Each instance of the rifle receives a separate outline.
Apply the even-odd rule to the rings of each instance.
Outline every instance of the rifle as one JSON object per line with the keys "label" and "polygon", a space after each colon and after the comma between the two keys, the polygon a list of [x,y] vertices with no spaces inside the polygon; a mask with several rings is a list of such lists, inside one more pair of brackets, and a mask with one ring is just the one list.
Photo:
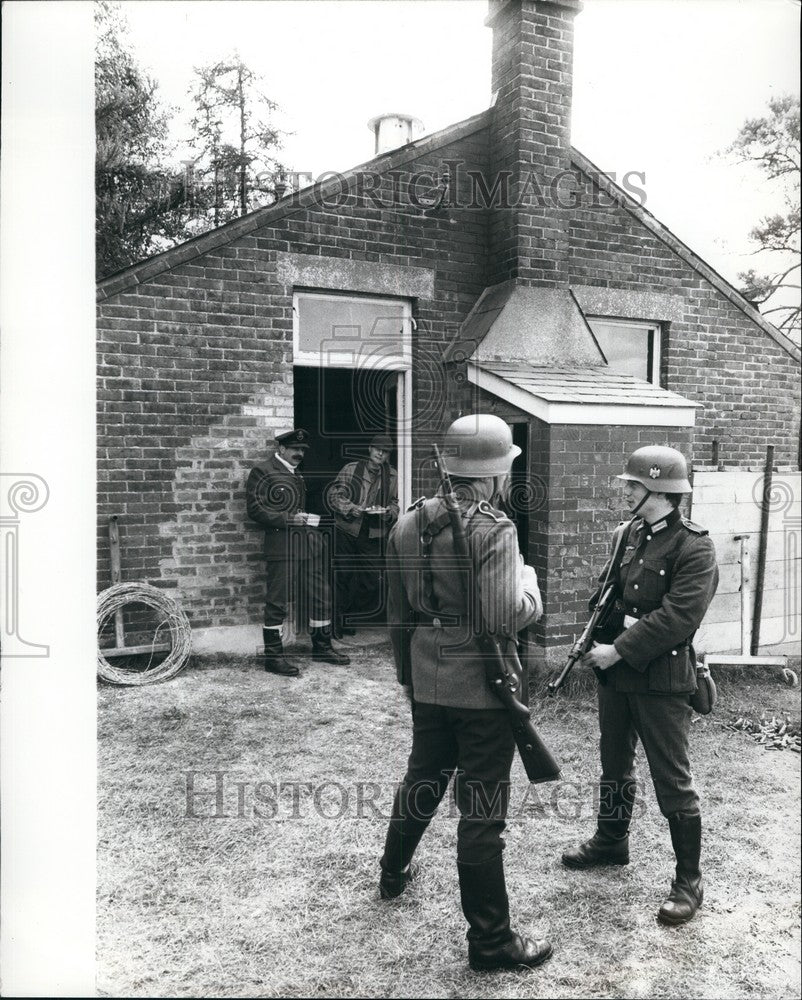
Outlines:
{"label": "rifle", "polygon": [[[607,617],[615,602],[615,583],[609,583],[603,592],[590,617],[582,633],[572,647],[566,662],[558,676],[547,685],[548,693],[553,696],[563,685],[576,662],[588,652],[594,640],[596,629],[602,627],[602,623]],[[606,684],[606,678],[603,671],[594,666],[594,670],[600,683]]]}
{"label": "rifle", "polygon": [[[515,741],[530,783],[538,783],[556,780],[560,778],[560,766],[538,734],[532,722],[529,708],[519,697],[522,685],[523,668],[516,653],[504,653],[499,642],[484,629],[480,620],[474,637],[482,657],[487,683],[507,711]],[[455,553],[464,568],[471,564],[468,543],[460,509],[448,474],[442,462],[438,448],[435,443],[432,448],[453,535]],[[471,603],[471,596],[468,592],[466,575],[463,571],[460,575],[463,582],[467,608]]]}
{"label": "rifle", "polygon": [[[622,544],[627,535],[627,530],[632,521],[620,525],[613,554],[601,589],[601,594],[583,631],[572,647],[566,662],[558,676],[547,685],[548,693],[553,696],[563,685],[576,662],[588,652],[597,637],[597,633],[611,628],[616,595],[616,581],[610,579],[617,574],[619,557]],[[606,684],[607,678],[605,672],[594,666],[594,671],[600,684]]]}

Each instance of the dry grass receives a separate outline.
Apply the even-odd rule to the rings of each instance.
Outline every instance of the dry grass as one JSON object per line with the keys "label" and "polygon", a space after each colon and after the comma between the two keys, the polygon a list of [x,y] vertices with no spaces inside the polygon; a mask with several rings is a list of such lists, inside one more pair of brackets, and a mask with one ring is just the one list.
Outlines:
{"label": "dry grass", "polygon": [[[309,662],[300,681],[265,674],[254,659],[197,667],[162,685],[139,689],[100,689],[99,886],[99,988],[111,996],[617,997],[790,997],[799,995],[799,756],[761,750],[744,734],[724,730],[720,724],[746,709],[790,713],[799,722],[799,696],[776,681],[745,678],[724,684],[718,714],[695,722],[692,757],[704,802],[706,905],[685,929],[663,928],[654,921],[673,867],[667,828],[648,786],[633,836],[633,864],[610,872],[575,873],[558,863],[561,848],[590,831],[597,731],[592,699],[578,689],[572,697],[537,703],[538,723],[564,767],[564,784],[541,786],[527,799],[524,773],[517,762],[506,858],[514,923],[554,942],[554,958],[536,972],[477,976],[468,971],[455,868],[456,818],[446,804],[419,848],[420,876],[399,900],[384,904],[377,896],[377,866],[394,782],[403,775],[410,735],[409,708],[394,681],[387,647],[359,653],[347,669]],[[276,817],[258,818],[255,785],[260,782],[334,783],[315,795],[300,788],[295,819],[289,791],[279,797]],[[213,818],[214,796],[196,800],[196,817],[186,815],[186,774],[224,771],[224,818]],[[213,777],[197,777],[196,791],[214,787]],[[360,781],[366,794],[360,811],[356,796]],[[370,782],[379,785],[372,810]],[[235,781],[243,782],[241,810]]]}

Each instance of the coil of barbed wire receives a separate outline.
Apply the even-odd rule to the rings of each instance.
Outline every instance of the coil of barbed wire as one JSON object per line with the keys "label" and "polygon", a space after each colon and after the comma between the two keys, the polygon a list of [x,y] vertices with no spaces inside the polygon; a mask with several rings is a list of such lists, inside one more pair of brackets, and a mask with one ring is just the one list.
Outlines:
{"label": "coil of barbed wire", "polygon": [[[187,663],[191,650],[191,627],[185,614],[175,601],[162,590],[144,583],[123,583],[113,585],[97,596],[97,619],[98,637],[106,630],[113,616],[127,605],[140,604],[152,609],[163,617],[155,629],[149,661],[142,668],[132,669],[114,665],[105,658],[103,649],[98,645],[97,662],[98,676],[106,682],[121,685],[144,685],[168,679],[176,675]],[[153,664],[153,658],[156,653],[155,647],[169,641],[171,647],[168,655],[163,661]]]}

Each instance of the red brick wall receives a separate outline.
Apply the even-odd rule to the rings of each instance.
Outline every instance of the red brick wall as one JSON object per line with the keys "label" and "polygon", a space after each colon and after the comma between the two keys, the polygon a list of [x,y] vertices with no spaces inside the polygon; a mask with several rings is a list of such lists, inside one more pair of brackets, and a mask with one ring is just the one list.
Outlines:
{"label": "red brick wall", "polygon": [[[462,206],[431,217],[405,200],[402,178],[400,203],[378,208],[367,194],[350,194],[344,204],[298,209],[285,218],[108,298],[98,307],[98,419],[99,587],[109,585],[107,517],[119,513],[123,579],[177,588],[194,625],[225,625],[260,620],[263,586],[260,533],[244,516],[244,480],[251,465],[266,458],[274,431],[289,427],[293,419],[291,287],[280,283],[276,268],[276,253],[289,251],[434,269],[435,295],[412,305],[417,323],[414,353],[415,419],[414,494],[431,490],[428,445],[459,410],[477,405],[456,367],[442,368],[441,353],[489,281],[488,213]],[[571,283],[634,290],[673,291],[684,299],[685,312],[665,330],[664,385],[705,405],[698,413],[694,448],[697,461],[708,462],[713,438],[720,440],[722,459],[729,464],[760,465],[766,443],[774,443],[779,464],[796,463],[799,387],[796,365],[772,340],[625,210],[589,204],[587,199],[573,214],[570,265]],[[620,429],[622,440],[603,441],[590,483],[586,463],[594,448],[559,450],[558,429],[532,423],[533,466],[549,485],[548,519],[530,518],[530,549],[542,564],[548,598],[548,643],[562,640],[579,620],[584,595],[564,607],[565,583],[588,555],[570,536],[590,529],[593,545],[603,546],[609,526],[594,516],[609,469],[633,447],[667,431]],[[488,131],[481,131],[404,166],[405,174],[428,168],[438,175],[444,159],[461,160],[466,170],[488,169]],[[384,180],[379,195],[391,201],[391,179]]]}
{"label": "red brick wall", "polygon": [[[490,21],[493,30],[492,91],[498,95],[491,130],[491,188],[499,182],[499,204],[490,211],[490,269],[488,285],[515,277],[526,285],[567,286],[566,260],[568,255],[569,206],[558,194],[563,188],[563,181],[570,178],[570,124],[573,64],[573,20],[577,10],[555,4],[526,1],[519,3],[490,3]],[[507,205],[502,204],[506,176],[509,180]]]}
{"label": "red brick wall", "polygon": [[574,641],[587,620],[589,598],[595,590],[595,582],[606,561],[613,529],[626,514],[616,476],[621,472],[630,453],[641,446],[658,443],[677,448],[692,461],[694,428],[633,426],[549,425],[480,389],[477,400],[479,410],[494,413],[511,423],[525,420],[529,422],[528,468],[533,487],[528,504],[528,560],[536,569],[546,612],[531,632],[540,647],[564,646]]}
{"label": "red brick wall", "polygon": [[[571,254],[569,264],[571,283],[637,291],[673,292],[684,299],[682,320],[671,322],[664,331],[661,384],[665,387],[704,405],[697,413],[695,444],[697,463],[711,462],[713,440],[719,440],[720,458],[727,466],[762,466],[767,444],[775,445],[775,462],[797,468],[800,419],[800,383],[798,363],[765,332],[624,208],[613,204],[578,170],[576,176],[581,193],[571,226]],[[643,315],[644,320],[661,318]]]}
{"label": "red brick wall", "polygon": [[[462,208],[457,221],[448,213],[428,217],[407,198],[406,181],[416,170],[440,173],[442,159],[459,159],[467,170],[486,170],[486,135],[478,131],[428,157],[404,165],[397,180],[385,178],[376,194],[388,207],[379,207],[366,189],[348,194],[340,203],[300,208],[277,222],[104,300],[98,306],[98,581],[100,589],[110,585],[107,531],[108,515],[119,514],[123,581],[146,581],[178,591],[194,626],[225,625],[260,620],[263,598],[261,532],[245,518],[244,485],[249,468],[269,455],[275,431],[293,426],[292,288],[279,283],[276,266],[276,252],[286,251],[435,269],[435,298],[414,301],[415,333],[416,412],[428,412],[414,429],[419,438],[440,427],[442,408],[423,406],[425,400],[445,398],[446,389],[440,355],[485,286],[486,224],[478,212]],[[393,183],[399,195],[393,204]]]}

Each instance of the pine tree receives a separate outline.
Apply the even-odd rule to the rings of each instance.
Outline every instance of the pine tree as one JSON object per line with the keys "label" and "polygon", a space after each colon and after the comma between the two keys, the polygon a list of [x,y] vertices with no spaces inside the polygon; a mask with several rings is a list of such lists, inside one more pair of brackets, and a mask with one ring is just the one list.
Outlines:
{"label": "pine tree", "polygon": [[274,179],[281,171],[281,165],[274,155],[280,145],[280,135],[270,119],[278,106],[263,93],[263,79],[247,67],[236,52],[232,57],[195,69],[196,81],[190,92],[196,108],[192,122],[197,144],[196,176],[201,185],[195,189],[195,197],[205,201],[212,224],[216,225],[270,203],[275,199]]}
{"label": "pine tree", "polygon": [[185,195],[183,178],[165,165],[168,152],[168,115],[159,102],[156,84],[141,71],[125,41],[127,26],[117,4],[102,0],[95,5],[96,46],[95,81],[96,162],[95,173],[96,201],[96,267],[98,278],[108,275],[172,244],[181,238],[186,220]]}

